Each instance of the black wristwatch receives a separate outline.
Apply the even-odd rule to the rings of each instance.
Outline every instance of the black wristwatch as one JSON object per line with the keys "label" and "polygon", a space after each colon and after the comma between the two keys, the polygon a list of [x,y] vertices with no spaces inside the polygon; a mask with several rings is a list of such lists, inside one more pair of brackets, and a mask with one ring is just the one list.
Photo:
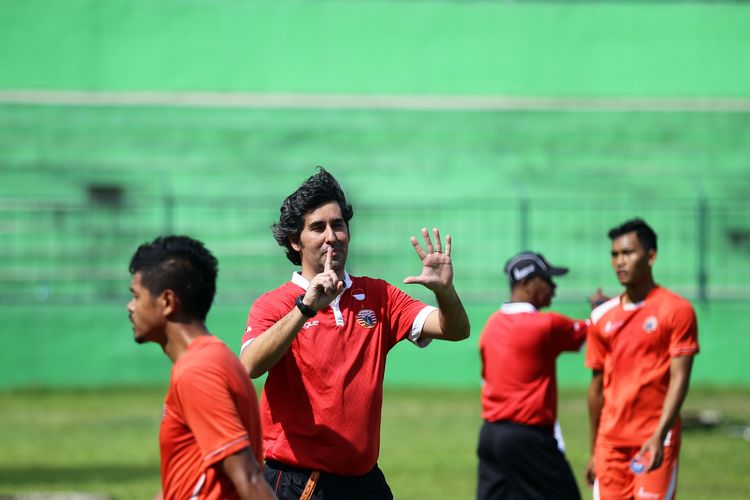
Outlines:
{"label": "black wristwatch", "polygon": [[295,299],[295,303],[297,307],[303,315],[307,317],[312,317],[318,313],[304,303],[303,300],[305,294],[301,294]]}

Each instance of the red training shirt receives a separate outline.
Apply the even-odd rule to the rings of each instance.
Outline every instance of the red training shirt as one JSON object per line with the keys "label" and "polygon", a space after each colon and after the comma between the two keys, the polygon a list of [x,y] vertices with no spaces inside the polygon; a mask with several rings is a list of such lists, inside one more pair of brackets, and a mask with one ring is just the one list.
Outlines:
{"label": "red training shirt", "polygon": [[[385,281],[364,277],[351,277],[345,274],[345,289],[331,305],[321,310],[306,322],[280,361],[270,369],[261,398],[261,409],[265,458],[279,461],[292,466],[348,476],[365,474],[375,466],[379,452],[380,428],[384,371],[387,352],[399,341],[408,338],[422,346],[428,344],[418,340],[426,317],[434,308],[414,299]],[[291,281],[257,299],[251,308],[243,341],[243,348],[295,308],[295,298],[305,291],[309,282],[298,273],[294,273]]]}
{"label": "red training shirt", "polygon": [[578,351],[586,339],[587,321],[573,320],[560,314],[539,312],[532,304],[523,302],[505,304],[488,319],[480,338],[480,352],[482,360],[482,416],[487,422],[507,421],[536,426],[554,426],[557,414],[556,359],[564,351]]}
{"label": "red training shirt", "polygon": [[[670,366],[672,357],[693,355],[699,352],[696,317],[692,307],[687,300],[658,285],[639,304],[621,304],[621,297],[614,298],[593,310],[585,363],[587,367],[603,371],[603,383],[604,401],[596,441],[611,446],[641,446],[654,432],[660,418],[670,378]],[[680,419],[678,415],[667,440],[680,443]]]}
{"label": "red training shirt", "polygon": [[186,353],[179,358],[172,368],[170,384],[166,398],[159,436],[161,455],[162,492],[165,500],[196,498],[208,500],[232,499],[237,498],[235,487],[220,465],[224,458],[250,446],[258,462],[262,464],[260,419],[256,392],[239,359],[218,338],[211,336],[201,336],[191,342]]}

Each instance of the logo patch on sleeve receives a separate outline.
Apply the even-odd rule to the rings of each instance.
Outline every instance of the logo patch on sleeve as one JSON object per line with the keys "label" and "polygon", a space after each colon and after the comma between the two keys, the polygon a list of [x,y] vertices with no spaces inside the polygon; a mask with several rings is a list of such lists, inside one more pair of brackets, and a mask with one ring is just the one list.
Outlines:
{"label": "logo patch on sleeve", "polygon": [[375,327],[378,321],[375,313],[371,310],[367,309],[363,309],[357,314],[356,319],[357,323],[361,326],[369,329]]}

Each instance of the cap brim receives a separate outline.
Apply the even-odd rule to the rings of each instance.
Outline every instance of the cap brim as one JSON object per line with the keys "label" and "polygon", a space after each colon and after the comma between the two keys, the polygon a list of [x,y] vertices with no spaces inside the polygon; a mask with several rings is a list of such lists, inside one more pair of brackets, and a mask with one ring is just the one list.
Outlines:
{"label": "cap brim", "polygon": [[564,275],[568,273],[569,269],[565,267],[556,267],[550,266],[548,271],[549,275],[554,276],[559,276]]}

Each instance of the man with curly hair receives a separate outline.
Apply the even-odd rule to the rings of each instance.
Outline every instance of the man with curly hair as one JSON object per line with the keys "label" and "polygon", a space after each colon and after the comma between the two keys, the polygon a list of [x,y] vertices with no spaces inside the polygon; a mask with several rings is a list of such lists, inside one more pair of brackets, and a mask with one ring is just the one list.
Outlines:
{"label": "man with curly hair", "polygon": [[462,340],[469,336],[469,321],[453,284],[450,236],[446,236],[444,248],[437,227],[431,233],[422,228],[424,247],[413,236],[411,242],[422,264],[422,274],[404,279],[405,284],[423,284],[435,294],[438,308],[424,304],[383,280],[352,276],[345,270],[350,240],[349,223],[354,213],[336,179],[322,167],[283,202],[273,233],[278,244],[285,248],[289,261],[302,267],[287,283],[257,299],[250,310],[240,358],[252,378],[268,373],[261,400],[266,477],[279,498],[389,499],[393,496],[377,463],[380,441],[380,424],[386,354],[404,338],[423,348],[433,339]]}

